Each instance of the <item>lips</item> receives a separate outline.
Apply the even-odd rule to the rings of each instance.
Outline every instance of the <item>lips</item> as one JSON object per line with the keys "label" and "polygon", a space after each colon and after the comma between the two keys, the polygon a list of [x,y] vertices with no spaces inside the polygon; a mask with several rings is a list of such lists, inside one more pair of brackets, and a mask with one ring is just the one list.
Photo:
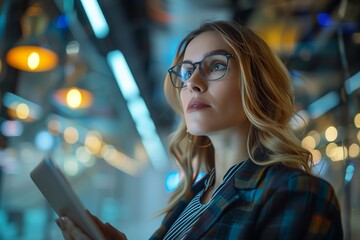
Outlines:
{"label": "lips", "polygon": [[211,107],[210,105],[203,101],[197,99],[193,99],[188,103],[187,108],[187,112],[191,112],[207,108]]}

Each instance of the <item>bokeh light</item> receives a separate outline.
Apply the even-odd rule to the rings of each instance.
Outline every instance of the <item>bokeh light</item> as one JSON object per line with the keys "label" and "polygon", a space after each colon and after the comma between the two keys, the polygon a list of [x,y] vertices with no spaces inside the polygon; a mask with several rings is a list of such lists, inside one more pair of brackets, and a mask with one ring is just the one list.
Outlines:
{"label": "bokeh light", "polygon": [[87,135],[85,139],[85,146],[89,152],[90,151],[93,154],[98,155],[96,154],[100,154],[102,146],[102,139],[101,135],[97,132],[93,131],[90,131]]}
{"label": "bokeh light", "polygon": [[318,131],[314,130],[311,130],[308,134],[308,136],[312,136],[315,140],[316,144],[316,146],[320,143],[321,139],[321,137]]}
{"label": "bokeh light", "polygon": [[302,147],[306,148],[304,149],[313,150],[316,146],[316,141],[314,137],[312,136],[306,136],[302,141]]}
{"label": "bokeh light", "polygon": [[337,147],[337,144],[335,143],[329,143],[326,148],[326,155],[331,158],[332,150]]}
{"label": "bokeh light", "polygon": [[23,103],[21,103],[16,106],[16,114],[18,118],[24,120],[28,118],[30,114],[30,110],[27,104]]}
{"label": "bokeh light", "polygon": [[360,128],[360,113],[356,114],[356,116],[354,118],[354,123],[357,128]]}
{"label": "bokeh light", "polygon": [[330,142],[335,141],[338,136],[338,132],[336,128],[332,126],[331,126],[327,128],[325,132],[325,136],[328,141]]}
{"label": "bokeh light", "polygon": [[332,149],[330,154],[331,156],[331,160],[336,161],[340,161],[346,159],[348,155],[348,151],[346,147],[342,146],[338,146],[340,147],[336,147]]}
{"label": "bokeh light", "polygon": [[75,176],[79,171],[79,166],[77,160],[72,157],[68,157],[70,158],[65,159],[64,164],[64,171],[70,176]]}
{"label": "bokeh light", "polygon": [[101,156],[107,161],[111,161],[115,156],[116,158],[117,152],[117,151],[115,147],[111,145],[104,145],[101,151]]}
{"label": "bokeh light", "polygon": [[76,143],[79,139],[79,135],[78,130],[74,127],[67,127],[64,131],[64,138],[67,143],[72,144]]}
{"label": "bokeh light", "polygon": [[95,163],[95,158],[93,156],[85,147],[81,146],[77,148],[75,153],[76,157],[79,161],[79,162],[83,164],[84,166],[89,167],[93,166]]}
{"label": "bokeh light", "polygon": [[171,192],[175,190],[178,186],[180,182],[180,174],[177,172],[170,172],[166,175],[165,182],[165,187],[168,192]]}
{"label": "bokeh light", "polygon": [[23,123],[17,120],[5,120],[1,125],[1,132],[4,136],[9,137],[15,137],[20,136],[23,132]]}
{"label": "bokeh light", "polygon": [[28,66],[30,70],[34,70],[37,69],[40,63],[40,57],[38,53],[36,52],[31,52],[29,55],[27,62]]}
{"label": "bokeh light", "polygon": [[35,144],[37,148],[43,151],[50,151],[54,144],[54,140],[52,135],[47,131],[41,131],[37,133],[35,137]]}
{"label": "bokeh light", "polygon": [[360,152],[360,148],[358,144],[354,143],[350,145],[349,150],[349,156],[353,158],[358,156]]}
{"label": "bokeh light", "polygon": [[56,119],[53,119],[48,122],[48,129],[51,133],[51,134],[55,135],[59,135],[62,131],[62,125],[60,121]]}
{"label": "bokeh light", "polygon": [[312,152],[311,153],[313,157],[313,162],[315,165],[318,164],[321,160],[322,156],[320,151],[315,149],[314,149],[310,151]]}
{"label": "bokeh light", "polygon": [[74,88],[73,88],[69,90],[66,97],[66,101],[69,107],[74,108],[78,108],[81,104],[82,100],[82,96],[80,91],[78,89]]}

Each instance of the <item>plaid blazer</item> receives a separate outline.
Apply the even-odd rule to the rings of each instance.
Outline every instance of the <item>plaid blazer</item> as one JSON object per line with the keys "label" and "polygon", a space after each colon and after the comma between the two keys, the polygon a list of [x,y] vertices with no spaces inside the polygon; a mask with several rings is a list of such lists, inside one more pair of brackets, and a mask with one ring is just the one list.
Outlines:
{"label": "plaid blazer", "polygon": [[[342,225],[338,201],[331,185],[324,180],[301,171],[279,164],[264,167],[254,164],[251,160],[247,160],[233,177],[230,182],[217,196],[212,205],[206,209],[184,239],[240,239],[244,240],[253,239],[289,239],[293,240],[316,239],[334,239],[339,240],[343,239]],[[173,210],[166,215],[161,226],[150,239],[155,240],[163,238],[168,230],[194,196],[204,188],[204,183],[207,177],[205,177],[195,184],[187,194]]]}

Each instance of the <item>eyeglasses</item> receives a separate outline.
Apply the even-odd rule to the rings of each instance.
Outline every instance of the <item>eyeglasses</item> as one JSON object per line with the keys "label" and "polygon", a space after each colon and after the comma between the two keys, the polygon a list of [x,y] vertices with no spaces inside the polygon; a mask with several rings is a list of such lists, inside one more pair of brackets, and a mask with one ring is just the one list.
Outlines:
{"label": "eyeglasses", "polygon": [[186,83],[191,77],[195,71],[197,65],[199,66],[199,70],[201,75],[205,80],[209,81],[213,81],[218,80],[224,77],[228,70],[229,63],[229,59],[234,56],[228,53],[215,53],[217,54],[212,54],[205,57],[199,62],[192,63],[188,61],[185,61],[176,65],[172,67],[168,70],[170,77],[172,83],[175,88],[181,88],[186,87]]}

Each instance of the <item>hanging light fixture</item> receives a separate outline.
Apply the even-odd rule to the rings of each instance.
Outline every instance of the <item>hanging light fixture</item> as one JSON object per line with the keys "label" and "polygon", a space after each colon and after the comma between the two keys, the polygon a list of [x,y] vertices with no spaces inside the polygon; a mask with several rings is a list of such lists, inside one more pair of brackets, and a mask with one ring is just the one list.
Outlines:
{"label": "hanging light fixture", "polygon": [[92,105],[93,101],[93,96],[91,92],[85,89],[75,87],[72,87],[68,88],[64,88],[57,90],[54,96],[56,102],[62,105],[74,110],[77,109],[83,109],[88,108]]}
{"label": "hanging light fixture", "polygon": [[44,33],[48,24],[48,19],[46,15],[41,7],[37,5],[33,5],[26,10],[25,13],[21,19],[21,24],[23,35],[22,39],[12,48],[8,51],[6,56],[6,60],[9,65],[22,71],[37,72],[47,71],[52,69],[57,66],[58,61],[58,57],[56,53],[49,49],[46,45],[46,40],[43,36]]}

